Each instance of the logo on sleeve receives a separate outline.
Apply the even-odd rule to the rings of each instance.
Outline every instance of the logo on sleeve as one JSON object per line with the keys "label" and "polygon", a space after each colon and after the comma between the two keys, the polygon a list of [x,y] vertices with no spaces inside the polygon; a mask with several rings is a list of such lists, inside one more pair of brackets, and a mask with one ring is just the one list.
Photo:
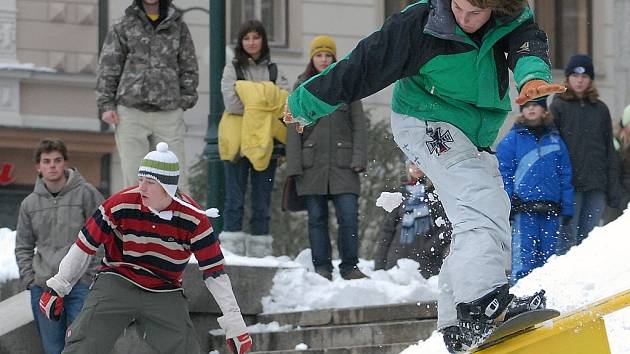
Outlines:
{"label": "logo on sleeve", "polygon": [[530,53],[530,47],[529,42],[524,42],[517,51],[518,54],[526,54]]}

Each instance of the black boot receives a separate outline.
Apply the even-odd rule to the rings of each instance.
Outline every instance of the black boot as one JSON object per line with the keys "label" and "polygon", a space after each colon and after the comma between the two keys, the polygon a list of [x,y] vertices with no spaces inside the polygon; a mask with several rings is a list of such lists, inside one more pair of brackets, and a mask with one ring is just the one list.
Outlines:
{"label": "black boot", "polygon": [[468,303],[461,303],[457,305],[457,317],[459,321],[459,332],[460,342],[463,350],[467,350],[475,346],[487,338],[492,332],[503,320],[508,307],[514,298],[514,295],[509,294],[509,286],[506,284],[492,291],[481,298]]}
{"label": "black boot", "polygon": [[530,296],[517,297],[511,302],[506,313],[505,320],[507,320],[519,314],[529,311],[541,309],[546,309],[546,299],[544,290],[541,290]]}
{"label": "black boot", "polygon": [[463,346],[461,339],[461,334],[459,326],[449,326],[441,330],[446,347],[449,352],[453,354],[465,352]]}

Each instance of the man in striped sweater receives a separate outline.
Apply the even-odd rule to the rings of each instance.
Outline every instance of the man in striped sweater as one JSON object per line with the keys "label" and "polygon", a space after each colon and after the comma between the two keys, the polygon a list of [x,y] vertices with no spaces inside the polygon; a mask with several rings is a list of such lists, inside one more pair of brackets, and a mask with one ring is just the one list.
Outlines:
{"label": "man in striped sweater", "polygon": [[169,150],[167,143],[159,143],[156,150],[146,155],[139,167],[139,185],[125,189],[107,199],[92,216],[79,233],[77,240],[62,261],[58,273],[46,282],[50,290],[42,294],[39,307],[50,320],[58,319],[63,308],[63,298],[80,278],[99,246],[103,245],[106,253],[81,312],[66,334],[66,345],[63,353],[109,353],[119,335],[134,320],[144,333],[143,337],[153,347],[162,353],[200,353],[199,347],[182,290],[182,276],[191,254],[195,255],[207,286],[223,312],[218,321],[226,333],[228,345],[235,354],[243,354],[251,349],[252,343],[233,293],[229,278],[224,271],[224,261],[217,238],[207,217],[211,210],[205,212],[189,197],[177,192],[179,165],[177,157]]}

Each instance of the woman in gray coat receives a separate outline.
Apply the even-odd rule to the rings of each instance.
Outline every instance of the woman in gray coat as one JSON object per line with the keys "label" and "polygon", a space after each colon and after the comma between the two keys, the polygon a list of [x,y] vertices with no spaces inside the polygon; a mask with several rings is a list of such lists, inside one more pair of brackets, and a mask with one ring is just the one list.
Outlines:
{"label": "woman in gray coat", "polygon": [[[341,260],[340,273],[343,279],[357,279],[367,277],[357,268],[358,258],[358,198],[360,190],[359,173],[365,170],[367,162],[366,149],[367,132],[366,121],[360,100],[347,105],[343,105],[336,111],[320,120],[315,124],[306,128],[301,133],[289,126],[287,137],[287,167],[289,176],[295,176],[298,195],[305,197],[308,214],[308,224],[313,263],[317,273],[330,280],[332,279],[331,246],[328,225],[328,200],[333,200],[339,226],[338,247]],[[336,45],[332,38],[325,36],[320,36],[313,39],[310,46],[310,61],[305,71],[298,79],[296,86],[322,71],[336,60]]]}

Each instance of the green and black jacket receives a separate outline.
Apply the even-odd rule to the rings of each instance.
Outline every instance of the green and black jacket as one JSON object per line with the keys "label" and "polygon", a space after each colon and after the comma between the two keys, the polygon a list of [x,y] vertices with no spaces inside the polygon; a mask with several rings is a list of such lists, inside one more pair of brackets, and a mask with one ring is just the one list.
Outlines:
{"label": "green and black jacket", "polygon": [[479,147],[488,147],[493,143],[511,107],[508,91],[509,81],[508,68],[513,71],[518,90],[529,80],[540,79],[551,82],[547,37],[534,21],[532,12],[528,7],[518,16],[508,17],[494,12],[479,45],[457,25],[448,0],[423,0],[409,6],[400,13],[390,17],[380,30],[363,39],[350,54],[300,86],[289,98],[290,111],[298,122],[306,126],[332,112],[341,104],[355,101],[375,93],[395,82],[391,107],[394,112],[415,117],[422,120],[447,122],[459,128]]}

